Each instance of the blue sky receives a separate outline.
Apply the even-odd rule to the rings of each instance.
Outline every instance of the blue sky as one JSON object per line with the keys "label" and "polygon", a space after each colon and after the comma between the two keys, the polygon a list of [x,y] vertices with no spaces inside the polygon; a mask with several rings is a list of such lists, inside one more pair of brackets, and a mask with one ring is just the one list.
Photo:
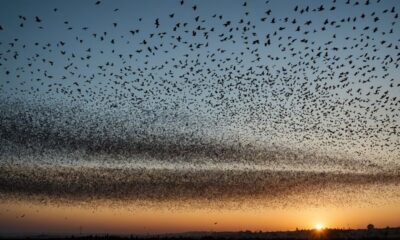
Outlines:
{"label": "blue sky", "polygon": [[[140,111],[147,111],[162,128],[183,129],[187,133],[195,130],[210,131],[225,142],[235,136],[251,143],[302,148],[307,145],[323,151],[345,149],[345,153],[388,155],[392,162],[399,153],[399,136],[392,132],[399,127],[399,55],[398,44],[400,37],[396,15],[400,6],[398,1],[359,1],[302,1],[245,1],[217,1],[185,1],[181,6],[179,1],[103,1],[97,6],[94,1],[1,1],[0,24],[3,29],[0,33],[0,89],[2,96],[12,101],[21,99],[40,104],[80,105],[95,119],[105,112],[111,111],[118,116],[141,120]],[[191,118],[192,130],[170,122]],[[161,25],[155,29],[156,18]],[[171,121],[164,120],[165,113]],[[270,38],[270,45],[263,46]],[[36,16],[42,20],[35,23]],[[326,20],[325,31],[321,30]],[[208,31],[208,39],[203,33]],[[134,35],[129,32],[138,30]],[[177,22],[179,27],[174,31]]]}

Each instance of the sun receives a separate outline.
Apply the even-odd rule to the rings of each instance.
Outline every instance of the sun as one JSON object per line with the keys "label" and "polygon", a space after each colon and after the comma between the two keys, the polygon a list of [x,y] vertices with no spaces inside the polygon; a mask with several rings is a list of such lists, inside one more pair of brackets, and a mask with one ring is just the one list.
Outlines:
{"label": "sun", "polygon": [[320,231],[324,228],[323,224],[319,223],[318,222],[315,226],[315,229],[319,231]]}

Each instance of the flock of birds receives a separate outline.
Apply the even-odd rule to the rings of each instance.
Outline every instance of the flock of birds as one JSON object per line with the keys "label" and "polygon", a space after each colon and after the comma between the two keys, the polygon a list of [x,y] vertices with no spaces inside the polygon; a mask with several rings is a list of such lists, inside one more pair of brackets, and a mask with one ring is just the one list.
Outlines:
{"label": "flock of birds", "polygon": [[[277,190],[287,194],[287,189],[299,183],[298,191],[303,191],[306,177],[316,185],[315,179],[337,179],[330,175],[316,176],[286,173],[296,179],[278,187],[275,183],[287,179],[278,171],[294,169],[304,171],[311,169],[360,172],[367,171],[390,171],[398,176],[400,168],[400,61],[398,19],[398,1],[363,0],[291,2],[294,6],[276,10],[278,2],[264,1],[224,2],[229,5],[236,4],[234,14],[198,2],[182,1],[168,3],[175,10],[156,17],[150,13],[131,17],[137,22],[128,28],[126,22],[117,20],[124,8],[117,2],[95,1],[87,8],[98,13],[99,23],[92,26],[67,17],[60,6],[43,6],[50,9],[45,16],[19,13],[9,24],[0,22],[0,137],[1,177],[0,192],[20,191],[35,194],[45,193],[56,195],[64,191],[76,196],[92,193],[93,185],[112,196],[147,196],[152,199],[161,196],[198,196],[210,189],[209,196],[225,195],[233,197]],[[136,163],[138,167],[172,164],[172,171],[186,164],[196,169],[211,162],[222,169],[235,165],[238,169],[248,166],[262,166],[266,173],[223,173],[210,177],[207,173],[151,171],[147,173],[142,168],[123,171],[115,178],[113,170],[91,170],[85,175],[79,170],[63,169],[72,172],[68,175],[53,169],[46,179],[37,179],[42,169],[21,168],[16,163],[39,163],[45,160],[49,163],[83,165],[98,161],[97,167]],[[365,176],[355,178],[348,176],[342,181],[354,184],[367,181]],[[370,181],[396,182],[395,178],[385,176]],[[242,189],[225,188],[238,183],[247,187]],[[17,37],[23,30],[30,33],[23,38]],[[168,182],[175,182],[178,188],[170,188]],[[60,187],[68,181],[70,189]],[[129,171],[144,171],[132,176]],[[78,184],[76,178],[87,179]],[[251,181],[258,178],[258,185]],[[113,188],[117,182],[121,188]],[[276,176],[270,170],[278,172]]]}

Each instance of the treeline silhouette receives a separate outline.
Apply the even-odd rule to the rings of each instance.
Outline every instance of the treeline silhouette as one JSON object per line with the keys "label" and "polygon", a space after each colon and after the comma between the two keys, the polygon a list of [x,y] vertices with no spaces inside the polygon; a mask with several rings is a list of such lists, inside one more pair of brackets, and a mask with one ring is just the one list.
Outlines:
{"label": "treeline silhouette", "polygon": [[[172,234],[152,235],[111,235],[107,234],[99,235],[81,235],[61,236],[41,235],[22,238],[18,237],[18,239],[40,239],[53,240],[57,239],[82,240],[105,239],[116,240],[120,239],[151,240],[162,240],[166,239],[171,240],[215,240],[238,239],[267,240],[279,239],[284,240],[293,240],[322,239],[343,240],[361,240],[400,239],[400,227],[392,228],[387,227],[387,228],[378,229],[374,228],[360,229],[334,229],[312,230],[281,231],[279,232],[253,232],[249,231],[231,232],[193,232]],[[0,239],[8,239],[11,237],[4,238],[0,236]]]}

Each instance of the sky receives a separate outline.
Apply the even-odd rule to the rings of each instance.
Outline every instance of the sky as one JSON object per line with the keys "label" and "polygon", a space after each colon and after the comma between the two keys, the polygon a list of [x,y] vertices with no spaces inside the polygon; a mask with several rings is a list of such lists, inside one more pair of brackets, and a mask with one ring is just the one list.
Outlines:
{"label": "sky", "polygon": [[[400,170],[400,89],[398,12],[400,7],[399,1],[368,0],[356,1],[242,1],[155,1],[86,1],[4,0],[0,5],[0,234],[73,233],[82,226],[87,232],[144,233],[207,230],[291,230],[297,228],[312,228],[318,221],[329,227],[363,227],[372,222],[378,226],[399,226],[400,202],[399,188]],[[110,215],[118,224],[106,222]]]}

